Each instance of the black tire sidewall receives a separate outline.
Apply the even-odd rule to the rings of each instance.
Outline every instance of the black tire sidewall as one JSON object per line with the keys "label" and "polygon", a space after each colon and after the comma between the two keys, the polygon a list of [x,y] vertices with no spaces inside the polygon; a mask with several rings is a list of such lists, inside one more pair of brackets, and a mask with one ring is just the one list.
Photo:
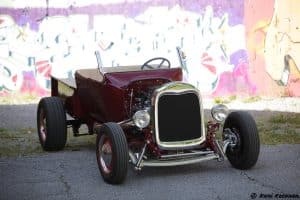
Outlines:
{"label": "black tire sidewall", "polygon": [[[37,118],[37,122],[38,134],[41,145],[45,151],[55,151],[63,149],[66,143],[67,138],[66,115],[64,108],[63,103],[61,99],[57,97],[46,97],[41,99],[38,105]],[[46,119],[46,139],[44,143],[41,138],[40,125],[39,126],[40,120],[40,112],[43,111]]]}
{"label": "black tire sidewall", "polygon": [[[97,135],[96,142],[96,152],[98,167],[103,178],[105,182],[112,184],[118,184],[122,183],[125,179],[127,175],[128,161],[129,159],[127,141],[124,132],[118,124],[110,122],[103,125],[100,129],[96,130]],[[111,172],[108,173],[104,171],[100,162],[100,159],[99,148],[101,148],[99,145],[100,141],[103,136],[107,136],[110,140],[111,141],[112,155],[112,167]]]}
{"label": "black tire sidewall", "polygon": [[238,132],[238,137],[240,137],[240,149],[236,152],[232,152],[227,148],[226,154],[228,159],[233,166],[234,167],[240,169],[248,169],[252,167],[256,164],[259,154],[260,148],[260,144],[259,137],[255,121],[254,120],[251,115],[246,112],[242,111],[237,111],[229,114],[226,120],[224,125],[224,129],[229,128],[231,129],[236,128]]}

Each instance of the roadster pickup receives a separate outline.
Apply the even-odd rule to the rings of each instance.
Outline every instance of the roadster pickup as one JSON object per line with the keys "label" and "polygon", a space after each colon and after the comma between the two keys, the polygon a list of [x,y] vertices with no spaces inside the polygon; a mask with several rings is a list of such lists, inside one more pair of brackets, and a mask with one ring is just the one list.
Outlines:
{"label": "roadster pickup", "polygon": [[[225,105],[216,105],[211,108],[211,117],[204,115],[202,100],[199,90],[192,85],[182,81],[183,77],[182,67],[173,67],[168,59],[161,57],[152,58],[141,65],[132,66],[102,67],[100,56],[96,51],[98,68],[92,69],[80,69],[75,71],[74,78],[58,78],[51,76],[51,97],[44,97],[39,101],[37,113],[37,126],[39,139],[43,149],[47,151],[55,151],[63,149],[66,143],[67,135],[67,128],[71,127],[75,137],[90,134],[96,134],[96,156],[99,170],[105,182],[112,184],[119,184],[123,182],[127,175],[128,166],[132,166],[136,170],[140,170],[144,167],[154,167],[173,166],[193,164],[211,160],[221,161],[228,160],[234,168],[245,170],[253,167],[256,163],[259,155],[260,147],[259,137],[255,121],[248,112],[240,111],[229,112]],[[86,133],[80,133],[79,128],[84,124],[88,127]],[[179,60],[182,65],[184,57],[178,49]]]}

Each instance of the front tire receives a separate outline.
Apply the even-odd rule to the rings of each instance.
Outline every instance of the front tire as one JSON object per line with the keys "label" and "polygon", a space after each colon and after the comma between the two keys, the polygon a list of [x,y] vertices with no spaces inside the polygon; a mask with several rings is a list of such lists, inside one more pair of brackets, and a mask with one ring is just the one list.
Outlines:
{"label": "front tire", "polygon": [[96,153],[98,166],[104,181],[110,184],[118,184],[122,183],[125,179],[127,175],[128,164],[129,158],[127,141],[124,133],[122,129],[118,124],[110,122],[111,123],[106,123],[97,131],[96,146]]}
{"label": "front tire", "polygon": [[233,112],[226,118],[224,126],[224,130],[228,128],[230,129],[231,133],[233,133],[236,140],[236,146],[232,147],[229,146],[226,151],[226,155],[228,159],[232,166],[238,169],[248,169],[254,166],[257,162],[260,150],[260,143],[259,136],[256,124],[254,120],[251,115],[246,112],[240,111],[236,111],[238,112]]}
{"label": "front tire", "polygon": [[46,97],[41,99],[38,105],[37,116],[37,129],[39,138],[42,148],[46,151],[55,151],[63,149],[66,143],[67,135],[66,116],[63,103],[61,99],[57,97]]}

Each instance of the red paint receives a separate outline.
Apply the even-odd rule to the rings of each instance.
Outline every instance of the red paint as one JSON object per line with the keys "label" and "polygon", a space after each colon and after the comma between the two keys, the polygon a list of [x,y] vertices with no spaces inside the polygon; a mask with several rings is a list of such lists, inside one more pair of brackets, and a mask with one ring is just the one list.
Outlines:
{"label": "red paint", "polygon": [[201,58],[201,62],[202,66],[206,67],[211,73],[216,74],[216,67],[213,65],[209,63],[213,61],[213,58],[212,57],[207,54],[209,53],[203,53],[202,57]]}
{"label": "red paint", "polygon": [[17,81],[17,75],[15,75],[12,77],[12,80],[15,84]]}
{"label": "red paint", "polygon": [[[121,88],[128,86],[131,83],[138,80],[141,81],[149,79],[165,79],[171,81],[181,81],[182,79],[182,73],[181,69],[177,68],[173,68],[171,69],[167,69],[151,70],[139,71],[127,72],[109,73],[105,74],[105,81],[110,85]],[[153,84],[155,84],[154,81]]]}
{"label": "red paint", "polygon": [[220,125],[219,123],[216,123],[212,121],[209,121],[207,124],[207,136],[206,145],[211,148],[211,149],[215,151],[214,152],[218,153],[218,150],[215,144],[216,138],[216,133],[219,131]]}
{"label": "red paint", "polygon": [[52,67],[47,60],[46,61],[42,61],[36,62],[36,69],[38,73],[42,75],[42,76],[46,78],[50,78],[51,72]]}
{"label": "red paint", "polygon": [[[104,75],[104,80],[101,82],[83,77],[76,71],[75,76],[77,87],[72,97],[67,97],[65,103],[66,111],[72,116],[80,119],[88,124],[88,126],[92,126],[95,122],[99,123],[112,122],[119,122],[127,119],[131,117],[129,112],[130,108],[130,94],[133,89],[133,100],[138,91],[148,91],[150,87],[154,87],[170,81],[182,81],[182,73],[181,68],[174,68],[170,69],[165,69],[117,73],[108,73]],[[52,91],[57,91],[57,84],[52,84]],[[59,95],[56,92],[51,92],[53,96]]]}

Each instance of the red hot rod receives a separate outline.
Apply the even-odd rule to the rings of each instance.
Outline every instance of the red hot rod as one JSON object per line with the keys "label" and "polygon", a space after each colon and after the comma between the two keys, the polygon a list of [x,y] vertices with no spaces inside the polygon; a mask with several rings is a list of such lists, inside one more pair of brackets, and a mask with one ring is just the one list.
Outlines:
{"label": "red hot rod", "polygon": [[[125,180],[129,162],[137,171],[147,166],[152,167],[171,166],[192,164],[210,160],[216,160],[221,161],[227,158],[233,167],[240,169],[249,169],[255,165],[258,158],[260,146],[257,128],[254,120],[248,113],[241,111],[229,112],[225,105],[216,105],[211,110],[213,120],[206,123],[200,92],[192,85],[182,82],[182,67],[175,68],[171,67],[170,61],[165,58],[160,57],[149,60],[142,65],[114,67],[102,67],[100,56],[96,53],[99,69],[81,69],[76,71],[74,78],[65,79],[52,77],[51,82],[51,97],[42,98],[38,104],[37,119],[38,134],[42,148],[47,151],[54,151],[63,149],[66,143],[67,135],[67,127],[71,127],[75,136],[86,135],[79,133],[79,129],[82,124],[86,124],[88,128],[88,134],[97,134],[96,141],[96,156],[99,169],[103,178],[107,183],[116,184],[121,183]],[[220,132],[222,137],[217,141],[216,134]],[[184,59],[179,56],[181,65]]]}

